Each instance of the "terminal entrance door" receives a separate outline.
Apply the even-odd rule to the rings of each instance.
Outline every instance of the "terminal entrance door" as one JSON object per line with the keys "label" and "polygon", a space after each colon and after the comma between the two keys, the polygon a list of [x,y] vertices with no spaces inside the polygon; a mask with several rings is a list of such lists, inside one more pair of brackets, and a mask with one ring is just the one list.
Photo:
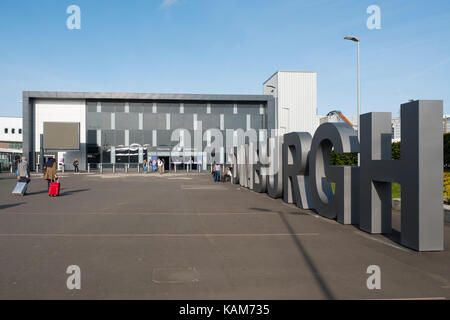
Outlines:
{"label": "terminal entrance door", "polygon": [[170,158],[167,156],[160,156],[159,158],[164,161],[164,169],[165,171],[169,171],[170,169]]}

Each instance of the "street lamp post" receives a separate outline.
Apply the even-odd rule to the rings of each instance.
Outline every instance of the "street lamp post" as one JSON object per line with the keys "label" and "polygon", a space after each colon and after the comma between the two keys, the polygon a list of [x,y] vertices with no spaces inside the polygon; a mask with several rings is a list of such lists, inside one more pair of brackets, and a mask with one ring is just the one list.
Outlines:
{"label": "street lamp post", "polygon": [[[360,113],[361,109],[360,102],[360,39],[356,37],[352,36],[347,36],[343,39],[353,41],[357,43],[357,118],[358,138],[358,143],[360,140]],[[358,152],[358,167],[360,164],[360,155]]]}

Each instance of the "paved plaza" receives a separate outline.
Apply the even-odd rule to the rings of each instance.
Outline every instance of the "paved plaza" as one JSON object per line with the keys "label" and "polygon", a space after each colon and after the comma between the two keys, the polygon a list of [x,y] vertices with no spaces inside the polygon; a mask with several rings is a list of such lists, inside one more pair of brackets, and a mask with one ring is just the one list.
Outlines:
{"label": "paved plaza", "polygon": [[[388,236],[367,234],[357,228],[320,217],[313,211],[302,210],[283,202],[229,183],[213,183],[211,175],[203,173],[131,174],[82,174],[64,173],[61,178],[61,197],[48,198],[45,180],[34,174],[26,196],[20,197],[10,194],[17,180],[9,174],[0,174],[0,299],[339,299],[450,298],[450,224],[445,224],[445,252],[418,253],[399,245],[400,212],[393,210],[394,233]],[[74,264],[81,268],[81,290],[68,290],[66,268]],[[369,290],[365,284],[369,275],[366,271],[371,264],[381,268],[381,290]]]}

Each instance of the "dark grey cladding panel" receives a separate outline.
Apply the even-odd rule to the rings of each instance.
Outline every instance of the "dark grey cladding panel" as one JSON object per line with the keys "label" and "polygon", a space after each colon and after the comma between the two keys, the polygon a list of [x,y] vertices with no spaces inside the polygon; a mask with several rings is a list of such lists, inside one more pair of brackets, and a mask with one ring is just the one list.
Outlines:
{"label": "dark grey cladding panel", "polygon": [[125,141],[125,134],[123,130],[102,130],[102,145],[114,146],[123,145],[124,145]]}
{"label": "dark grey cladding panel", "polygon": [[95,129],[110,130],[111,128],[111,114],[109,113],[100,112],[102,113],[94,112],[88,112],[87,115],[87,129]]}
{"label": "dark grey cladding panel", "polygon": [[120,112],[124,112],[125,111],[125,107],[124,103],[116,103],[115,106],[115,112],[120,113]]}
{"label": "dark grey cladding panel", "polygon": [[145,139],[145,135],[143,130],[130,130],[129,133],[129,141],[130,145],[136,143],[137,143],[141,145],[147,144],[146,143],[151,145],[151,140],[150,142],[146,142]]}
{"label": "dark grey cladding panel", "polygon": [[180,113],[180,104],[178,103],[157,103],[157,113]]}
{"label": "dark grey cladding panel", "polygon": [[236,129],[240,128],[241,129],[246,130],[246,115],[233,114],[231,115],[225,115],[224,118],[224,125],[225,129]]}
{"label": "dark grey cladding panel", "polygon": [[184,103],[184,113],[191,113],[202,114],[202,113],[206,114],[207,107],[207,103]]}
{"label": "dark grey cladding panel", "polygon": [[101,142],[102,146],[115,146],[116,144],[115,134],[115,130],[102,130],[101,133]]}
{"label": "dark grey cladding panel", "polygon": [[101,111],[104,112],[108,112],[112,113],[116,111],[115,110],[116,104],[113,102],[101,102]]}
{"label": "dark grey cladding panel", "polygon": [[120,130],[124,130],[128,129],[130,130],[135,129],[139,129],[139,114],[137,113],[116,113],[115,118],[115,128]]}
{"label": "dark grey cladding panel", "polygon": [[264,124],[264,119],[262,115],[251,115],[251,128],[256,129],[261,129],[265,127]]}
{"label": "dark grey cladding panel", "polygon": [[220,128],[220,115],[218,114],[198,114],[197,119],[197,121],[202,121],[202,126],[203,130],[206,130],[212,128]]}
{"label": "dark grey cladding panel", "polygon": [[260,111],[260,104],[239,104],[237,105],[238,109],[238,114],[246,114],[259,115]]}
{"label": "dark grey cladding panel", "polygon": [[125,143],[125,132],[122,130],[115,130],[116,140],[116,145],[124,145]]}
{"label": "dark grey cladding panel", "polygon": [[87,108],[87,112],[96,112],[97,110],[97,103],[95,102],[87,102],[86,104]]}
{"label": "dark grey cladding panel", "polygon": [[142,103],[129,103],[129,112],[132,113],[143,113],[144,111],[144,104]]}
{"label": "dark grey cladding panel", "polygon": [[170,125],[172,130],[175,129],[179,128],[188,129],[193,129],[193,115],[191,114],[171,114],[171,121]]}
{"label": "dark grey cladding panel", "polygon": [[144,113],[152,113],[153,111],[153,103],[149,102],[146,102],[141,105],[143,105],[143,109]]}
{"label": "dark grey cladding panel", "polygon": [[171,139],[172,130],[158,130],[157,133],[157,142],[158,146],[171,146],[176,145],[176,142],[172,142]]}
{"label": "dark grey cladding panel", "polygon": [[88,130],[87,133],[87,144],[90,144],[97,145],[97,130]]}
{"label": "dark grey cladding panel", "polygon": [[166,129],[166,114],[160,114],[146,113],[144,114],[143,123],[143,129],[146,130],[152,130],[156,129],[160,130],[162,129]]}
{"label": "dark grey cladding panel", "polygon": [[233,104],[212,103],[211,106],[211,113],[218,114],[233,114],[233,110],[234,106]]}
{"label": "dark grey cladding panel", "polygon": [[151,130],[142,130],[144,139],[144,144],[149,144],[147,145],[153,146],[153,131]]}

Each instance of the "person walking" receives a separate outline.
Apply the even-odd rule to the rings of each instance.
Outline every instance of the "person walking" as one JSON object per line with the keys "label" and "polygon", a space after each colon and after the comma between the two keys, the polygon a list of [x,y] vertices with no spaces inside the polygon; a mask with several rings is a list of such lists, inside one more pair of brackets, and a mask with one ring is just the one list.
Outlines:
{"label": "person walking", "polygon": [[56,173],[56,169],[57,165],[55,160],[54,158],[50,158],[45,164],[44,169],[44,179],[47,180],[48,184],[48,189],[49,191],[51,181],[52,182],[54,182],[57,177]]}
{"label": "person walking", "polygon": [[18,175],[18,169],[19,159],[16,158],[14,162],[14,165],[13,170],[16,175]]}
{"label": "person walking", "polygon": [[214,167],[214,181],[216,182],[220,182],[220,177],[221,167],[219,163],[216,163]]}
{"label": "person walking", "polygon": [[163,164],[160,158],[158,158],[157,163],[158,168],[158,172],[161,176],[162,172],[162,166]]}
{"label": "person walking", "polygon": [[79,167],[79,162],[77,158],[75,158],[73,164],[74,168],[74,172],[77,173],[79,172],[78,165]]}
{"label": "person walking", "polygon": [[20,182],[24,182],[28,183],[30,174],[29,173],[29,169],[27,161],[25,156],[24,156],[20,159],[22,160],[17,166],[17,180]]}
{"label": "person walking", "polygon": [[143,161],[143,169],[144,173],[146,173],[148,169],[147,164],[147,162],[145,158]]}

